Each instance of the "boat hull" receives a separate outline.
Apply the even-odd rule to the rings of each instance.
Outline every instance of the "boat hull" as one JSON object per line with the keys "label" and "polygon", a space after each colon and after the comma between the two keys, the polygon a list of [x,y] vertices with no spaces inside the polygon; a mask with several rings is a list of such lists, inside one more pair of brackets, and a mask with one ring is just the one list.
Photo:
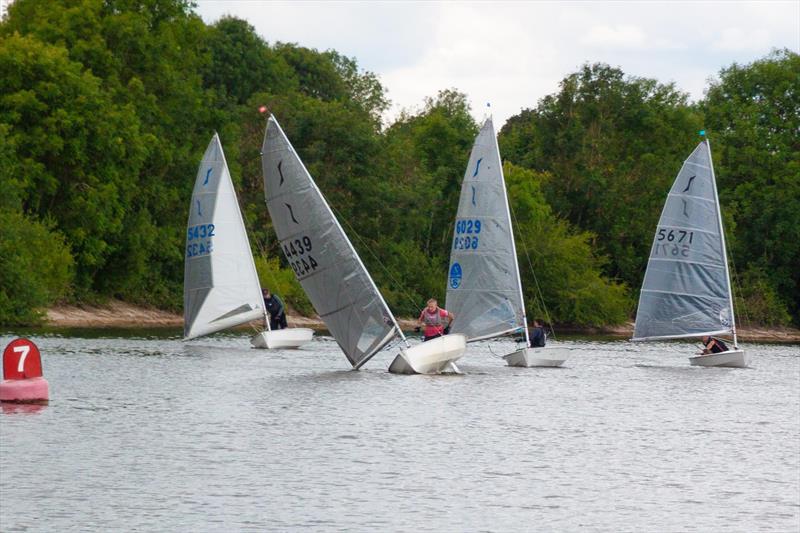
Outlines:
{"label": "boat hull", "polygon": [[506,361],[508,366],[523,367],[560,367],[568,357],[568,349],[558,347],[546,348],[532,348],[528,347],[508,354],[503,357]]}
{"label": "boat hull", "polygon": [[729,351],[714,354],[702,355],[689,358],[690,364],[693,366],[716,367],[746,368],[750,362],[750,356],[743,350],[727,350]]}
{"label": "boat hull", "polygon": [[251,338],[251,343],[254,348],[263,349],[292,349],[297,348],[311,341],[313,336],[313,330],[308,328],[288,328],[279,330],[265,331],[259,333]]}
{"label": "boat hull", "polygon": [[449,334],[402,350],[389,367],[389,372],[400,374],[427,374],[460,373],[454,362],[463,355],[466,348],[466,336],[459,334]]}

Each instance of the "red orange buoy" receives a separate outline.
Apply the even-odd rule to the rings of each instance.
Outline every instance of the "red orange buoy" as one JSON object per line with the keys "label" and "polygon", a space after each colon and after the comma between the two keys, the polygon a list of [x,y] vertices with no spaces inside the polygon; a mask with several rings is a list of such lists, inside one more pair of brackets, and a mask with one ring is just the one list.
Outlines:
{"label": "red orange buoy", "polygon": [[31,403],[46,403],[49,399],[49,386],[47,381],[43,378],[40,352],[33,342],[24,338],[18,338],[7,345],[3,353],[3,375],[4,379],[0,384],[0,402]]}

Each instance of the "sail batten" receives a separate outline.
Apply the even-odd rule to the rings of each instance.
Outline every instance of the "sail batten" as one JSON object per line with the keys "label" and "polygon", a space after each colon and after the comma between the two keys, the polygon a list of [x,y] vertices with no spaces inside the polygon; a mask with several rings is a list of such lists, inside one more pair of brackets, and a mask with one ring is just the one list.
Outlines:
{"label": "sail batten", "polygon": [[450,332],[464,334],[469,342],[501,336],[518,329],[525,324],[525,314],[507,196],[497,141],[491,119],[485,122],[476,138],[463,179],[451,250],[447,292],[446,308],[455,315]]}
{"label": "sail batten", "polygon": [[392,314],[327,202],[305,167],[275,118],[271,116],[268,121],[262,149],[262,163],[266,203],[282,250],[301,285],[318,313],[354,368],[359,368],[396,336],[402,334]]}
{"label": "sail batten", "polygon": [[192,195],[186,235],[184,285],[184,338],[187,340],[219,331],[264,317],[263,303],[260,286],[240,209],[219,137],[215,134],[208,145],[198,170]]}
{"label": "sail batten", "polygon": [[633,340],[648,340],[691,337],[734,332],[734,321],[730,284],[722,225],[710,151],[707,141],[702,141],[683,164],[668,195],[656,230],[640,295]]}

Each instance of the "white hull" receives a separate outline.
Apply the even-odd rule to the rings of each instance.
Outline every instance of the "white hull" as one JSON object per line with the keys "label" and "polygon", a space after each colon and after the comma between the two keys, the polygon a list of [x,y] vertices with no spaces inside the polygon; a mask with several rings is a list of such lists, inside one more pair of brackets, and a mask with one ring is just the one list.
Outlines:
{"label": "white hull", "polygon": [[276,349],[297,348],[304,344],[310,342],[313,336],[313,330],[308,328],[289,328],[280,330],[264,331],[259,333],[250,339],[253,347],[261,349]]}
{"label": "white hull", "polygon": [[508,366],[523,367],[560,367],[570,354],[567,348],[554,347],[550,348],[532,348],[528,347],[503,356]]}
{"label": "white hull", "polygon": [[389,367],[389,372],[401,374],[422,374],[459,373],[458,369],[454,364],[463,354],[466,348],[466,336],[459,334],[449,334],[402,350]]}
{"label": "white hull", "polygon": [[744,350],[727,350],[729,351],[714,354],[704,355],[689,358],[691,366],[721,367],[746,368],[750,362],[750,358]]}

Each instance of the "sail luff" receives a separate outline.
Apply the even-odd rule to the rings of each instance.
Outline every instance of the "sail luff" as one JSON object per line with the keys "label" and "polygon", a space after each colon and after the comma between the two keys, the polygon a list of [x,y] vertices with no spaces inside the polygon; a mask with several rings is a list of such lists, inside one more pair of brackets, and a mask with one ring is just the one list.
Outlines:
{"label": "sail luff", "polygon": [[[226,157],[221,145],[221,141],[216,131],[214,136],[219,144],[222,160],[226,174],[230,180],[230,185],[233,192],[235,210],[241,223],[241,228],[243,232],[246,247],[249,252],[249,265],[258,291],[254,298],[261,300],[263,299],[260,282],[254,258],[252,254],[252,250],[238,199],[238,195],[235,194],[235,189],[233,185]],[[268,330],[271,330],[265,306],[261,306]]]}
{"label": "sail luff", "polygon": [[680,338],[732,331],[730,287],[721,224],[721,218],[708,145],[703,140],[687,157],[671,186],[661,213],[651,247],[638,305],[634,334],[634,340],[661,338]]}
{"label": "sail luff", "polygon": [[450,332],[463,334],[468,338],[489,338],[502,335],[510,328],[518,328],[525,314],[510,211],[497,141],[491,119],[487,119],[475,139],[461,185],[453,238],[451,245],[446,308],[455,315]]}
{"label": "sail luff", "polygon": [[238,201],[219,136],[215,133],[205,151],[195,179],[187,224],[184,277],[184,336],[186,340],[209,334],[257,319],[263,311],[260,288],[252,254]]}
{"label": "sail luff", "polygon": [[299,281],[320,316],[326,323],[353,367],[360,368],[398,334],[406,340],[395,318],[327,201],[274,116],[270,116],[265,133],[262,155],[266,201],[281,246]]}
{"label": "sail luff", "polygon": [[511,244],[516,274],[516,278],[521,306],[522,316],[522,326],[526,342],[526,346],[530,346],[530,341],[527,323],[526,309],[524,300],[524,296],[514,235],[514,231],[510,211],[510,200],[508,196],[503,169],[501,155],[500,157],[499,146],[495,132],[494,139],[494,145],[496,150],[497,158],[500,163],[500,181],[503,193],[503,197],[505,200],[505,204],[508,226],[511,238]]}
{"label": "sail luff", "polygon": [[733,335],[734,347],[738,346],[737,339],[736,326],[733,303],[733,297],[727,253],[725,235],[722,221],[721,208],[717,187],[709,140],[706,137],[705,142],[706,149],[708,152],[708,156],[711,172],[711,180],[713,188],[714,196],[716,200],[715,205],[717,214],[718,224],[722,248],[722,253],[728,289],[728,297],[731,321],[731,331]]}
{"label": "sail luff", "polygon": [[[369,281],[373,290],[378,297],[384,309],[393,322],[396,331],[399,335],[406,345],[410,345],[407,340],[400,327],[369,272],[366,268],[364,264],[349,238],[333,212],[327,199],[311,176],[301,159],[297,156],[301,164],[304,171],[308,175],[311,187],[319,194],[323,201],[323,203],[333,221],[343,236],[353,255]],[[358,369],[387,344],[394,336],[387,338],[385,343],[379,345],[369,357],[365,359],[354,368]],[[285,136],[285,134],[275,118],[275,124]],[[296,154],[291,142],[287,139],[291,150]]]}

